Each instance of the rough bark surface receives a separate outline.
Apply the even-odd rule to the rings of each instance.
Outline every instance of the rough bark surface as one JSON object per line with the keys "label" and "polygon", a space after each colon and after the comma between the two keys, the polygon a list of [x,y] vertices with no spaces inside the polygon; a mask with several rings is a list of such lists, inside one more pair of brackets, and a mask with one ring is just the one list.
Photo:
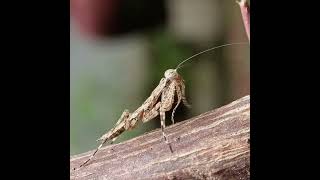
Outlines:
{"label": "rough bark surface", "polygon": [[250,96],[246,96],[225,106],[205,113],[185,121],[167,127],[165,130],[172,145],[174,153],[171,153],[161,134],[161,130],[156,130],[141,136],[122,143],[107,146],[103,148],[96,154],[95,158],[84,167],[73,171],[73,167],[77,167],[91,155],[92,151],[71,157],[70,162],[70,178],[75,179],[177,179],[249,179],[250,173]]}

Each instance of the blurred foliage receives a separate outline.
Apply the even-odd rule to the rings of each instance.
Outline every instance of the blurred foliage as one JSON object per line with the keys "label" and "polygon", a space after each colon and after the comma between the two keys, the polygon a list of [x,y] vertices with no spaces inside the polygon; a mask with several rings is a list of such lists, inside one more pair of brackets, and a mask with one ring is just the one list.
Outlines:
{"label": "blurred foliage", "polygon": [[184,47],[180,45],[179,44],[175,39],[170,33],[162,31],[161,32],[157,32],[153,34],[151,34],[150,38],[150,42],[151,46],[150,50],[152,54],[152,64],[150,68],[150,81],[154,84],[158,84],[160,79],[164,76],[164,72],[168,69],[174,69],[181,61],[181,57],[186,57],[190,55],[190,48]]}

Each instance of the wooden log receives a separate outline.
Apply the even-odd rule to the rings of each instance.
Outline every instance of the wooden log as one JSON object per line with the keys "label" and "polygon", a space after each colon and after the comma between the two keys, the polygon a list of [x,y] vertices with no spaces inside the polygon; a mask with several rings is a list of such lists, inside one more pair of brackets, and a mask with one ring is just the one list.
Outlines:
{"label": "wooden log", "polygon": [[119,144],[110,145],[103,148],[98,152],[93,160],[88,163],[85,167],[75,170],[72,169],[79,166],[82,163],[91,155],[92,151],[70,157],[70,178],[75,179],[174,179],[249,179],[250,173],[250,96],[248,95],[227,105],[176,124],[168,126],[165,130],[171,143],[174,152],[172,154],[164,141],[161,132],[159,129]]}

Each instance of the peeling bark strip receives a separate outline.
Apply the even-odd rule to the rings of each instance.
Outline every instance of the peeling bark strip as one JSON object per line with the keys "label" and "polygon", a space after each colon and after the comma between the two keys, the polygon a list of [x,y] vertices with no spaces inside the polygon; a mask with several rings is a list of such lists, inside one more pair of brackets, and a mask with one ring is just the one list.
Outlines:
{"label": "peeling bark strip", "polygon": [[248,1],[246,0],[240,0],[238,3],[240,7],[241,12],[243,20],[243,21],[247,35],[247,36],[250,42],[250,8],[248,4]]}
{"label": "peeling bark strip", "polygon": [[171,153],[163,139],[159,129],[149,133],[122,143],[107,146],[103,148],[88,165],[74,172],[73,168],[77,167],[89,157],[92,151],[71,157],[70,162],[70,178],[73,179],[175,179],[249,179],[250,175],[250,146],[249,142],[250,134],[250,96],[246,96],[225,106],[205,113],[185,121],[167,127],[166,132],[171,143],[174,153]]}

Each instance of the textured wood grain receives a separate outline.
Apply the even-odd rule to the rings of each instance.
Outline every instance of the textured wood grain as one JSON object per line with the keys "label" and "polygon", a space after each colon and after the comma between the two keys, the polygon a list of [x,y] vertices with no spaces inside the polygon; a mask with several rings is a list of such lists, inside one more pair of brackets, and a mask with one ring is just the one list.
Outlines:
{"label": "textured wood grain", "polygon": [[77,170],[72,169],[77,167],[89,157],[92,151],[71,157],[70,162],[70,178],[73,179],[173,179],[249,179],[250,173],[250,146],[249,142],[250,134],[250,96],[246,96],[240,99],[220,108],[205,113],[185,121],[167,127],[166,132],[171,143],[174,153],[171,153],[163,138],[159,129],[122,143],[104,147],[88,165]]}

